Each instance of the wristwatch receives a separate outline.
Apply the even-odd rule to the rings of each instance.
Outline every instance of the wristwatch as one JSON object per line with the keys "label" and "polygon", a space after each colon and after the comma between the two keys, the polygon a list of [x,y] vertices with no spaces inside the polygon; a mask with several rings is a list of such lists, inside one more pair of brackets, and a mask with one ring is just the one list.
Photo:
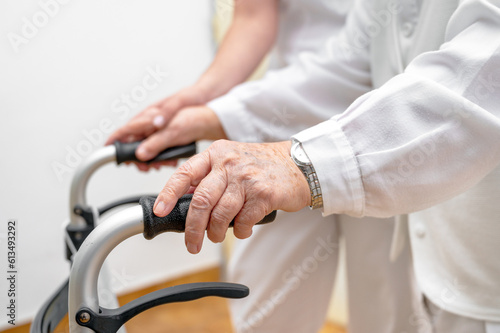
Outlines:
{"label": "wristwatch", "polygon": [[302,146],[300,142],[294,139],[292,141],[291,153],[291,157],[293,161],[299,168],[307,179],[310,190],[311,196],[311,201],[310,208],[314,209],[323,208],[323,201],[321,189],[317,176],[316,172],[310,160]]}

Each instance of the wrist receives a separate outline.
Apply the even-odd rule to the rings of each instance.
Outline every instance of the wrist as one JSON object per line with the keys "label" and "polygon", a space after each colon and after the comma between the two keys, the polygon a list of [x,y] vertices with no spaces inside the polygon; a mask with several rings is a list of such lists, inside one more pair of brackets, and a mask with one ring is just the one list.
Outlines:
{"label": "wrist", "polygon": [[193,86],[198,92],[201,100],[202,100],[200,104],[205,104],[217,97],[221,96],[225,92],[219,92],[218,85],[219,80],[214,79],[209,75],[202,75],[199,79]]}
{"label": "wrist", "polygon": [[311,195],[308,183],[302,172],[298,166],[294,162],[291,156],[291,151],[292,141],[283,141],[285,142],[274,143],[270,144],[279,146],[279,150],[286,164],[291,171],[289,181],[294,183],[294,191],[293,196],[301,203],[297,210],[304,208],[310,205],[311,201]]}
{"label": "wrist", "polygon": [[323,207],[323,200],[321,188],[315,169],[300,142],[294,139],[291,143],[291,147],[290,154],[292,160],[299,169],[307,181],[310,193],[310,203],[309,205],[311,209],[317,209]]}
{"label": "wrist", "polygon": [[202,135],[204,140],[214,140],[228,139],[227,136],[219,119],[215,112],[211,108],[204,106],[200,108],[199,112],[201,116],[201,122],[203,125],[201,129]]}

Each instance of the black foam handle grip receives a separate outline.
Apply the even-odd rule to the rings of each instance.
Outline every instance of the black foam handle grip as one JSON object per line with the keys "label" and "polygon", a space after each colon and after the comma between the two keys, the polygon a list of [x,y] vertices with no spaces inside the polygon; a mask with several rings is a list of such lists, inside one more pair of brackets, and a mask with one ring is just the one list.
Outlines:
{"label": "black foam handle grip", "polygon": [[[185,145],[168,148],[161,152],[154,158],[145,163],[158,162],[190,157],[196,154],[196,144],[195,142]],[[136,161],[140,162],[137,158],[135,154],[136,150],[141,143],[141,141],[129,143],[124,143],[117,141],[114,144],[116,151],[116,160],[117,164],[122,164],[120,163],[127,162]]]}
{"label": "black foam handle grip", "polygon": [[[167,232],[176,232],[181,233],[185,231],[185,225],[187,214],[192,198],[193,194],[187,194],[180,198],[170,214],[164,217],[158,217],[153,214],[153,207],[156,200],[156,197],[144,196],[139,200],[143,210],[143,214],[144,230],[143,234],[146,239],[150,240],[162,233]],[[266,224],[274,221],[276,217],[277,212],[273,211],[256,224]],[[233,227],[235,221],[232,221],[229,226]]]}

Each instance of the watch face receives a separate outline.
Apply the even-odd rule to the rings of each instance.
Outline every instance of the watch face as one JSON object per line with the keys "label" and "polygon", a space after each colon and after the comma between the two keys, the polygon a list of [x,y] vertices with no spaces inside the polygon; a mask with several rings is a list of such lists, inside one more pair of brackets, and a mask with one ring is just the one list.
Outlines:
{"label": "watch face", "polygon": [[293,151],[293,156],[295,160],[299,163],[303,165],[307,165],[311,164],[311,163],[302,146],[300,143],[296,143],[294,148]]}

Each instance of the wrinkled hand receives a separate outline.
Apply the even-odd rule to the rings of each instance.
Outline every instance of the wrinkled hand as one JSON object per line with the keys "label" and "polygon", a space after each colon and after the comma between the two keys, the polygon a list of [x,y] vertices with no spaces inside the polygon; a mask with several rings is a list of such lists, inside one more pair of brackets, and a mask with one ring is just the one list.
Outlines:
{"label": "wrinkled hand", "polygon": [[188,251],[194,254],[200,251],[206,230],[208,238],[214,242],[223,242],[230,222],[235,218],[234,229],[235,236],[242,239],[249,237],[252,233],[252,227],[266,215],[277,209],[291,212],[300,210],[310,204],[311,199],[308,184],[304,176],[290,157],[290,142],[263,144],[247,144],[221,140],[214,143],[205,151],[193,157],[180,167],[171,177],[158,197],[154,207],[154,213],[161,217],[166,216],[173,208],[180,197],[189,191],[191,185],[196,187],[186,220],[185,238]]}
{"label": "wrinkled hand", "polygon": [[[182,109],[189,106],[206,104],[206,93],[201,89],[196,86],[192,86],[182,90],[175,94],[157,103],[150,106],[135,116],[126,124],[114,132],[107,140],[106,145],[111,144],[116,141],[127,142],[132,142],[142,140],[150,136],[157,131],[166,127],[177,113]],[[141,160],[146,161],[156,156],[141,148],[141,145],[137,152],[137,157]]]}

